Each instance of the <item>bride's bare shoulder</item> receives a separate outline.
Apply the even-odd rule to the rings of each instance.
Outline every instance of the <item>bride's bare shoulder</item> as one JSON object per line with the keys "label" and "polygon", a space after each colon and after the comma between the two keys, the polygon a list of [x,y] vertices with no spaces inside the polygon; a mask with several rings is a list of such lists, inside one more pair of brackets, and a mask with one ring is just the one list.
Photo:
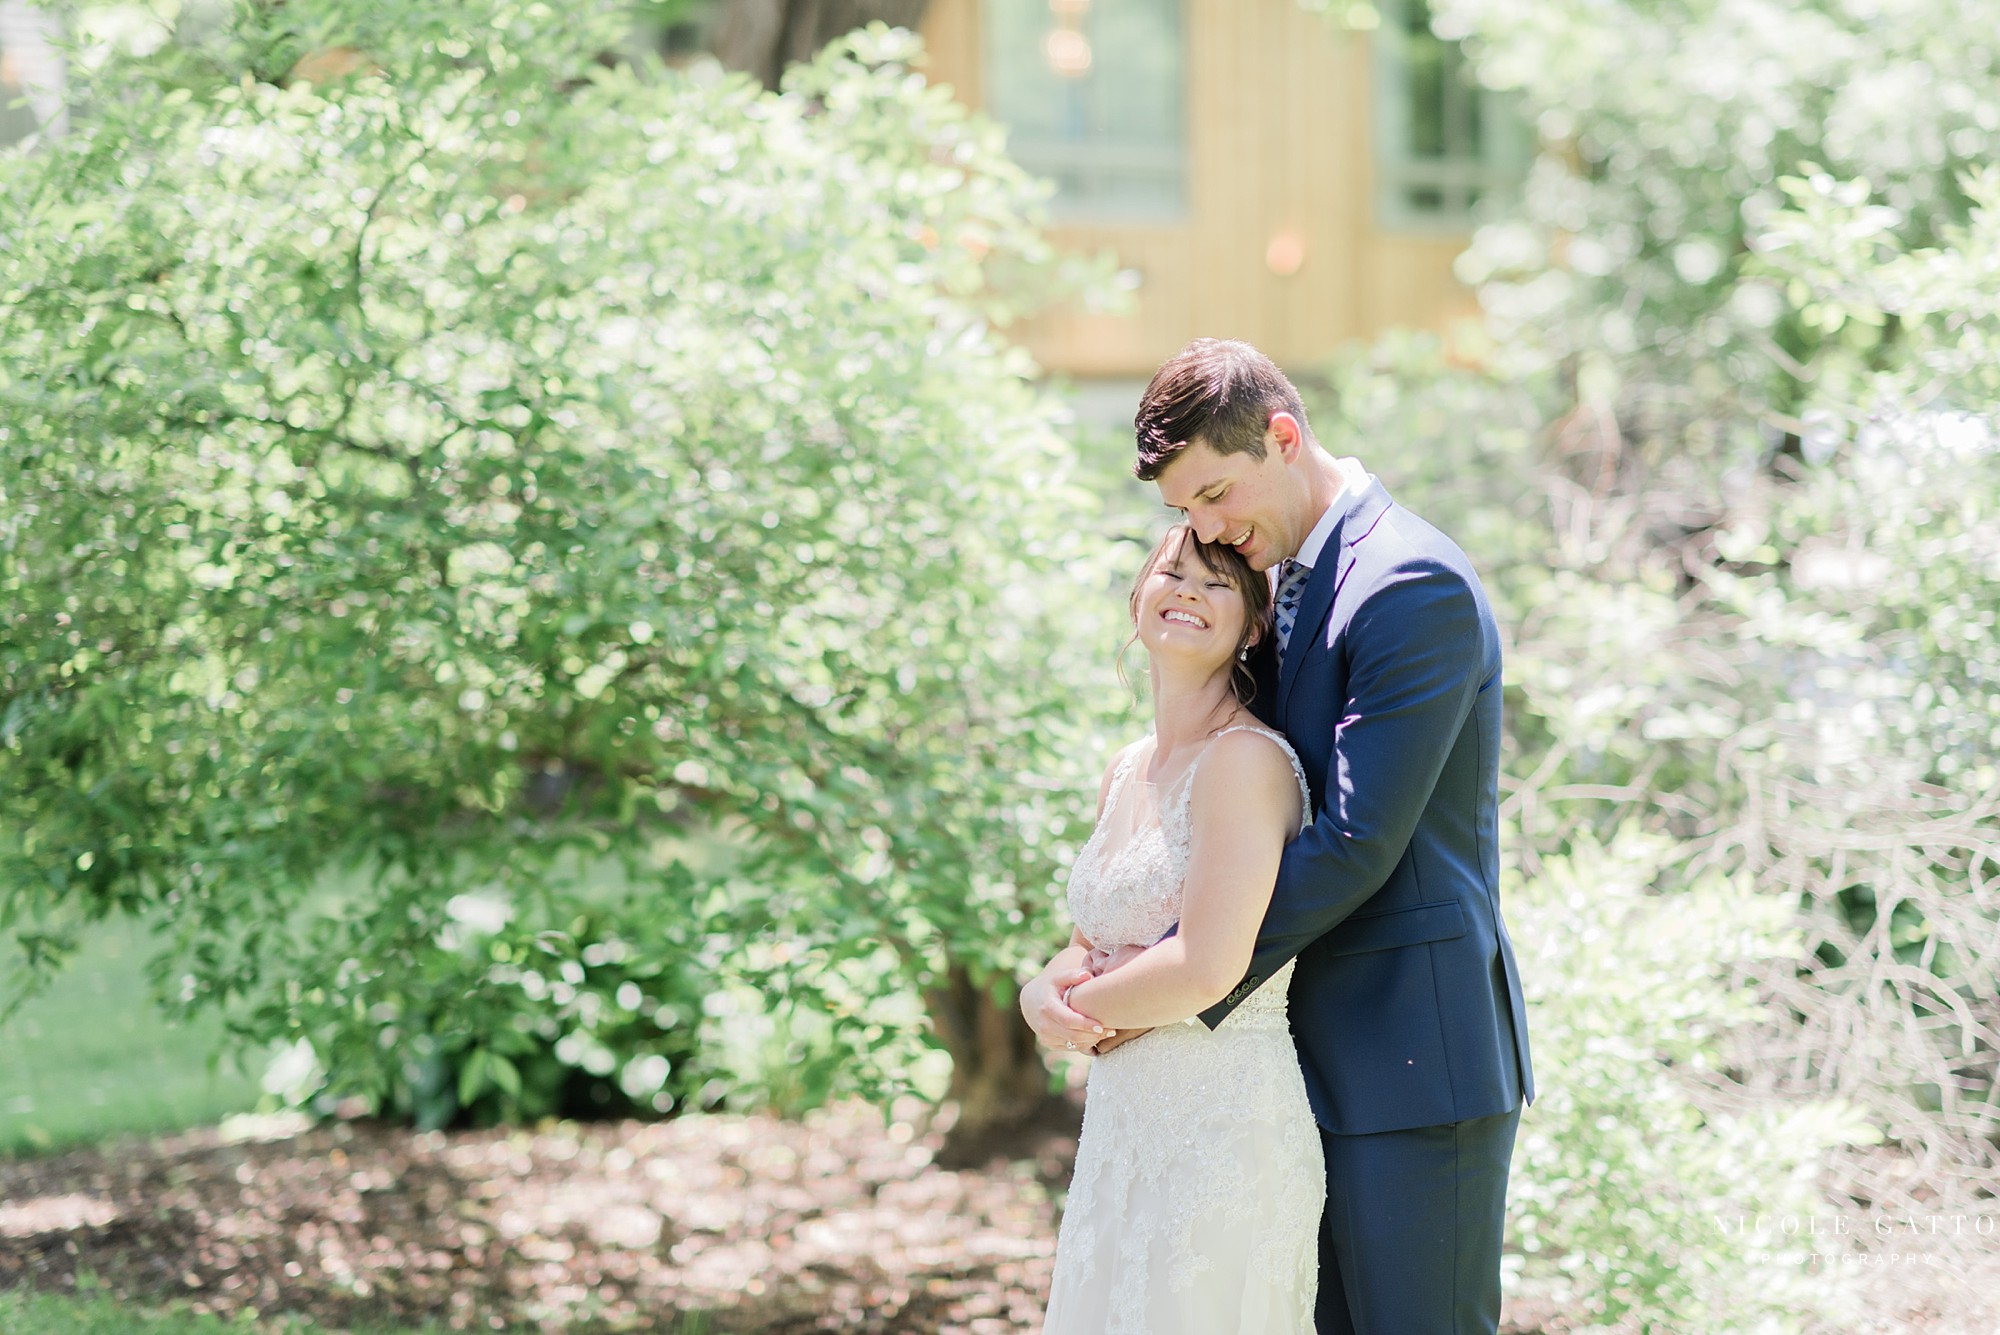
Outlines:
{"label": "bride's bare shoulder", "polygon": [[1300,802],[1291,751],[1279,736],[1259,727],[1241,727],[1224,732],[1214,740],[1197,773],[1194,800],[1198,809],[1217,816],[1248,810],[1296,810]]}
{"label": "bride's bare shoulder", "polygon": [[1291,751],[1281,735],[1260,726],[1237,726],[1226,730],[1216,737],[1203,764],[1204,771],[1212,764],[1235,770],[1269,771],[1288,778],[1291,774]]}

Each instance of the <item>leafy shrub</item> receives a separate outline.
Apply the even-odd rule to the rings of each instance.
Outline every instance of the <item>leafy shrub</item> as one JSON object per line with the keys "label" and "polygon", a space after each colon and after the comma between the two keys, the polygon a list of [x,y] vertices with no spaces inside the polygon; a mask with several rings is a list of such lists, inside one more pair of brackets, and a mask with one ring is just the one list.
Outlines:
{"label": "leafy shrub", "polygon": [[1520,1278],[1565,1314],[1605,1328],[1736,1332],[1784,1330],[1839,1306],[1838,1286],[1807,1275],[1776,1248],[1752,1251],[1743,1216],[1808,1218],[1824,1207],[1817,1181],[1825,1151],[1834,1144],[1874,1139],[1871,1128],[1840,1103],[1789,1105],[1751,1098],[1723,1073],[1735,1039],[1761,1019],[1764,998],[1742,978],[1742,967],[1796,953],[1788,904],[1756,893],[1743,878],[1683,875],[1673,842],[1627,829],[1604,848],[1585,835],[1565,854],[1543,858],[1533,878],[1512,873],[1504,890],[1526,988],[1541,1098],[1522,1119],[1510,1196],[1509,1238],[1525,1253]]}
{"label": "leafy shrub", "polygon": [[658,1116],[715,1101],[723,1085],[700,1031],[712,972],[701,967],[685,913],[654,896],[605,902],[567,893],[537,897],[522,911],[493,897],[455,895],[437,915],[401,903],[343,918],[321,917],[305,936],[297,973],[239,1024],[253,1038],[290,1040],[267,1075],[267,1087],[291,1103],[322,1107],[358,1098],[370,1113],[411,1121],[421,1128],[523,1122],[545,1117]]}
{"label": "leafy shrub", "polygon": [[[234,6],[215,27],[81,74],[72,133],[0,163],[0,679],[0,919],[33,964],[55,959],[82,919],[159,905],[174,919],[157,976],[179,1004],[228,1006],[334,1042],[325,1025],[271,999],[298,977],[332,985],[340,959],[396,1004],[429,1009],[466,961],[426,951],[443,902],[468,893],[528,904],[577,855],[657,878],[656,842],[713,836],[739,856],[684,869],[701,882],[661,940],[729,938],[728,973],[791,1006],[925,997],[973,1122],[1042,1095],[1045,1072],[1008,1000],[1013,970],[1044,945],[1117,639],[1095,616],[1108,576],[1054,407],[994,327],[1065,283],[1039,228],[1039,189],[1000,152],[1001,134],[914,73],[915,39],[877,27],[837,44],[773,95],[717,70],[601,60],[626,36],[627,5],[506,0],[387,8],[361,0]],[[359,898],[320,956],[287,978],[310,886],[351,864]],[[365,1083],[416,1107],[401,1055]],[[857,1018],[856,1053],[904,1051]],[[615,931],[650,958],[654,935]],[[857,1059],[854,1081],[893,1076]]]}

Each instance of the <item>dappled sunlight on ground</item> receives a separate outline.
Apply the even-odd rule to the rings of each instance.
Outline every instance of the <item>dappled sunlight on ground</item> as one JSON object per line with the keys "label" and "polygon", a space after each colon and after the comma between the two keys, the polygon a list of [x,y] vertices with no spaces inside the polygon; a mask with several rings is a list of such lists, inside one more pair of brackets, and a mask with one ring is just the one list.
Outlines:
{"label": "dappled sunlight on ground", "polygon": [[337,1123],[281,1139],[198,1133],[0,1165],[0,1287],[23,1281],[61,1291],[83,1271],[128,1298],[185,1298],[217,1313],[301,1311],[339,1322],[365,1316],[441,1320],[456,1329],[484,1329],[509,1320],[552,1329],[594,1319],[602,1330],[670,1330],[683,1312],[707,1312],[709,1331],[1003,1332],[1034,1329],[1052,1264],[1057,1202],[1075,1142],[1058,1137],[1035,1157],[951,1172],[932,1165],[943,1137],[908,1106],[888,1125],[874,1109],[849,1105],[790,1123],[767,1117],[699,1116],[663,1123],[422,1134],[365,1123]]}
{"label": "dappled sunlight on ground", "polygon": [[120,1208],[97,1198],[79,1194],[51,1195],[0,1204],[0,1238],[28,1238],[55,1233],[67,1233],[89,1228],[104,1228],[124,1214]]}
{"label": "dappled sunlight on ground", "polygon": [[[434,1320],[459,1331],[522,1327],[583,1332],[872,1332],[899,1335],[1012,1335],[1037,1330],[1051,1272],[1060,1203],[1075,1149],[1075,1121],[1051,1125],[982,1165],[953,1172],[936,1166],[944,1129],[912,1102],[891,1114],[851,1104],[789,1122],[766,1116],[692,1116],[664,1123],[550,1124],[538,1129],[423,1134],[362,1121],[303,1127],[297,1120],[237,1118],[215,1130],[0,1163],[0,1290],[21,1283],[60,1293],[84,1284],[141,1303],[180,1300],[223,1315],[307,1313],[326,1323]],[[1839,1335],[1986,1335],[1995,1328],[2000,1248],[1950,1248],[1935,1230],[1855,1254],[1866,1299]],[[1517,1291],[1508,1300],[1508,1335],[1559,1335],[1585,1324],[1547,1296]]]}

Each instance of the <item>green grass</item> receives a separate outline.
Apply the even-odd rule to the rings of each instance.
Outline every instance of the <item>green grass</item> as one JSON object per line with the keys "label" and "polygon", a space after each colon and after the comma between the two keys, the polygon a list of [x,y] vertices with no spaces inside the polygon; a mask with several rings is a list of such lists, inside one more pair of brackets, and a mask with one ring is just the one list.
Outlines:
{"label": "green grass", "polygon": [[442,1335],[443,1328],[429,1324],[421,1326],[392,1326],[374,1325],[327,1327],[302,1317],[286,1316],[256,1321],[223,1319],[190,1311],[183,1307],[141,1308],[103,1296],[69,1297],[39,1294],[26,1290],[0,1291],[0,1330],[9,1335],[251,1335],[403,1335]]}
{"label": "green grass", "polygon": [[66,971],[0,1028],[0,1155],[40,1152],[121,1135],[164,1133],[213,1123],[228,1114],[252,1109],[260,1094],[255,1077],[237,1071],[226,1061],[211,1073],[210,1057],[217,1049],[221,1026],[214,1016],[182,1027],[170,1024],[149,994],[144,967],[153,943],[143,924],[112,920],[97,927]]}

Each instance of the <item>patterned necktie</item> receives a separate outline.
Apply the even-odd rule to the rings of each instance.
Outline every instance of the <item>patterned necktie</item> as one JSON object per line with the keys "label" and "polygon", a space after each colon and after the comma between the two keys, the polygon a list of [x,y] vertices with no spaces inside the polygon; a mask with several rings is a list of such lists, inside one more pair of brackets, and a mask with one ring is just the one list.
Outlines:
{"label": "patterned necktie", "polygon": [[1274,602],[1275,628],[1281,656],[1287,648],[1299,611],[1304,587],[1313,569],[1289,558],[1281,563],[1279,579]]}

